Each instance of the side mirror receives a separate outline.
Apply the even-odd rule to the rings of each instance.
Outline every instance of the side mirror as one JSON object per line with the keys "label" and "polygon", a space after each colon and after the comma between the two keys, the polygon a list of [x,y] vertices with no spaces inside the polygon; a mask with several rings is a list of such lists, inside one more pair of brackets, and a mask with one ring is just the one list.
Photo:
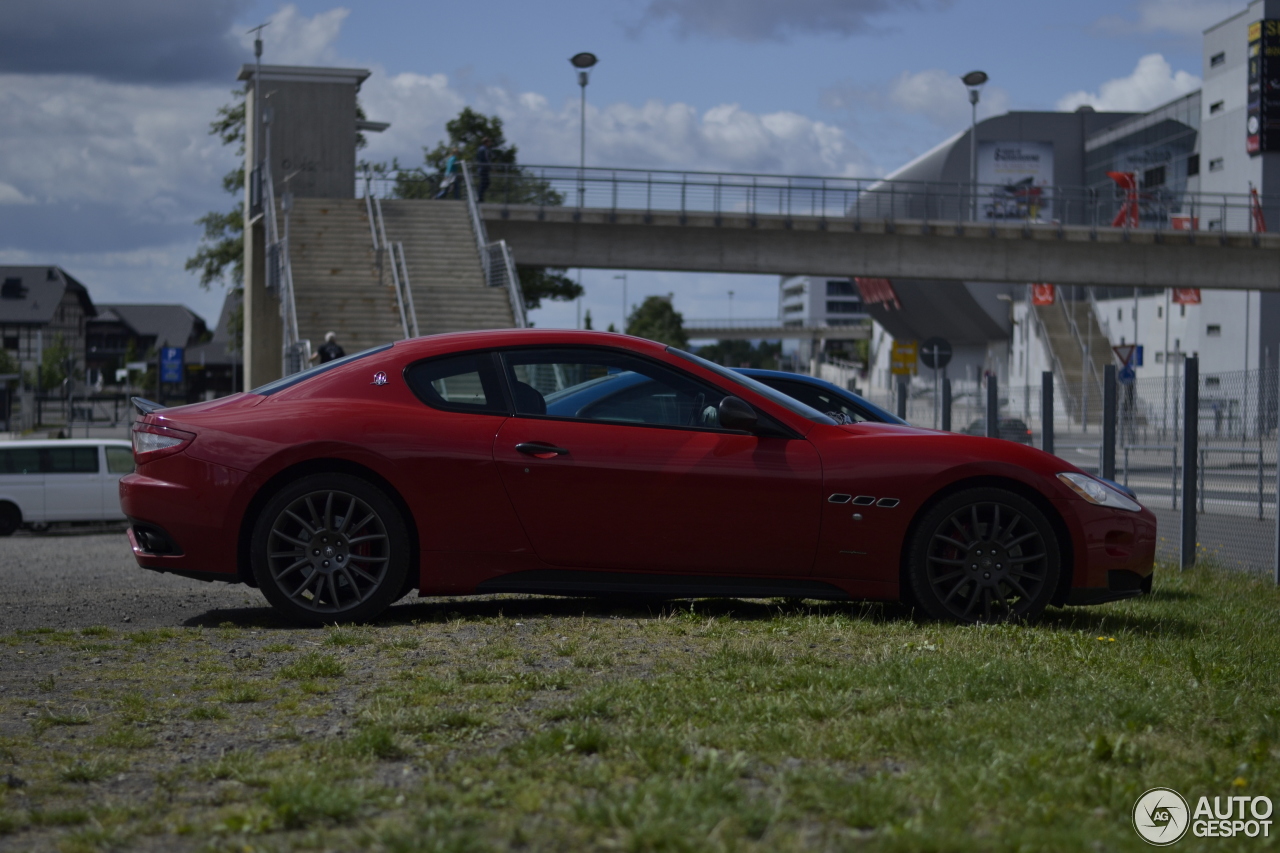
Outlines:
{"label": "side mirror", "polygon": [[723,428],[732,430],[751,431],[756,427],[758,416],[752,407],[740,398],[733,396],[725,396],[718,405],[719,424]]}

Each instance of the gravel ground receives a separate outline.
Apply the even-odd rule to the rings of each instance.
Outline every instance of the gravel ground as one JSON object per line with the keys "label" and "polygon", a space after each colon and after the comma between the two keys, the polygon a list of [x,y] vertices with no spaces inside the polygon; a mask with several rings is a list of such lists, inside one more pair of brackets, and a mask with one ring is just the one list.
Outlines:
{"label": "gravel ground", "polygon": [[273,622],[269,606],[258,591],[240,584],[207,583],[141,569],[135,562],[123,529],[59,532],[37,535],[22,532],[0,540],[0,588],[6,591],[0,599],[0,628],[8,631],[42,627],[77,628],[99,625],[148,627],[215,626],[225,622]]}

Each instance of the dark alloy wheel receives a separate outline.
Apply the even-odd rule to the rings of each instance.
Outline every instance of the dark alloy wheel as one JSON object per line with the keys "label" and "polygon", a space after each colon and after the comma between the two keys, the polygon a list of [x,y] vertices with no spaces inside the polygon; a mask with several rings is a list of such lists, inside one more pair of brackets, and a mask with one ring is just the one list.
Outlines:
{"label": "dark alloy wheel", "polygon": [[1032,621],[1040,615],[1056,589],[1060,573],[1060,548],[1051,524],[1033,503],[1014,493],[999,488],[981,488],[962,491],[943,500],[919,521],[909,554],[908,575],[915,598],[932,617],[965,623],[1016,621]]}
{"label": "dark alloy wheel", "polygon": [[270,603],[293,621],[311,625],[366,621],[377,616],[402,594],[408,573],[408,538],[402,518],[393,504],[381,491],[364,480],[345,474],[322,474],[305,477],[284,488],[268,502],[256,524],[252,542],[252,564],[256,580]]}
{"label": "dark alloy wheel", "polygon": [[0,505],[0,536],[9,536],[16,532],[21,524],[21,514],[18,508],[12,504],[6,503]]}

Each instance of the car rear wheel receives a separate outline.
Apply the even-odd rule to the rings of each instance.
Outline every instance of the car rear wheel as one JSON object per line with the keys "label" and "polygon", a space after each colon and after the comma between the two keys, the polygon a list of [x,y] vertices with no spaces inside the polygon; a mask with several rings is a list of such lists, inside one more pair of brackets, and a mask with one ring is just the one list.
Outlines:
{"label": "car rear wheel", "polygon": [[1036,620],[1049,602],[1058,584],[1060,569],[1060,548],[1051,523],[1034,504],[1015,493],[996,488],[977,488],[951,495],[927,512],[918,525],[908,558],[908,579],[917,603],[932,617],[966,623]]}
{"label": "car rear wheel", "polygon": [[383,492],[360,478],[342,474],[309,475],[285,487],[266,504],[254,528],[251,555],[255,579],[271,604],[293,621],[311,625],[366,621],[376,617],[398,598],[407,581],[409,555],[408,536],[400,513]]}
{"label": "car rear wheel", "polygon": [[21,523],[21,514],[18,508],[11,503],[0,504],[0,536],[9,536],[18,530]]}

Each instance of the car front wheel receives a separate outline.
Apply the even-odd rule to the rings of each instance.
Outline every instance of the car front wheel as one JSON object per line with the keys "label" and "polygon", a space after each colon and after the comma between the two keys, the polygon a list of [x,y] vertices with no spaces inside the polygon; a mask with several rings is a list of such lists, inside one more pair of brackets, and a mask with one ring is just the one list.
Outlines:
{"label": "car front wheel", "polygon": [[402,592],[409,570],[408,534],[398,510],[382,491],[362,479],[344,474],[318,474],[301,478],[285,487],[266,504],[253,531],[251,555],[255,579],[270,603],[294,622],[311,625],[368,621],[383,612]]}
{"label": "car front wheel", "polygon": [[1059,582],[1061,557],[1059,543],[1049,520],[1033,503],[1014,493],[1000,488],[976,488],[953,494],[928,511],[917,526],[908,561],[908,580],[917,602],[932,617],[966,623],[1036,620],[1048,604]]}

